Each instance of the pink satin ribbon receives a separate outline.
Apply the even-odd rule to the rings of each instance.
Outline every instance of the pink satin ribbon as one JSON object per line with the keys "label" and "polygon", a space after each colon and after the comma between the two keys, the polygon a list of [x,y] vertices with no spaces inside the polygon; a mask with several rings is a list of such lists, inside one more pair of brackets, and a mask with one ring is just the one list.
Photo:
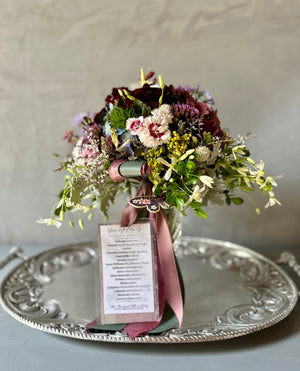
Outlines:
{"label": "pink satin ribbon", "polygon": [[167,301],[177,317],[179,324],[179,328],[181,327],[183,316],[183,302],[180,284],[172,245],[172,242],[169,230],[164,214],[161,209],[156,216],[156,236],[157,240],[158,254],[165,286],[166,296]]}
{"label": "pink satin ribbon", "polygon": [[119,173],[119,168],[122,163],[129,161],[125,159],[120,159],[122,160],[117,160],[113,162],[110,166],[108,170],[110,178],[113,180],[117,182],[120,182],[126,179]]}
{"label": "pink satin ribbon", "polygon": [[132,340],[136,337],[145,334],[154,329],[160,324],[164,310],[165,305],[166,301],[166,297],[164,281],[162,275],[161,268],[158,260],[157,272],[158,276],[159,294],[159,317],[157,321],[150,322],[130,323],[124,327],[124,329]]}

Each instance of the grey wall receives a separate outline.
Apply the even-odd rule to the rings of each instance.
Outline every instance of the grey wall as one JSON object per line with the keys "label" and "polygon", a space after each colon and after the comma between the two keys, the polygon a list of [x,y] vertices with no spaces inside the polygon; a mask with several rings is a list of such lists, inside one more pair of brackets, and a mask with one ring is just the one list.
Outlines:
{"label": "grey wall", "polygon": [[[258,250],[266,248],[295,246],[299,241],[300,204],[298,191],[300,178],[299,165],[299,95],[300,91],[299,76],[300,2],[296,0],[234,0],[222,1],[188,0],[116,1],[78,0],[67,1],[51,0],[1,0],[0,15],[0,120],[1,125],[0,170],[1,177],[0,210],[0,243],[54,244],[96,239],[96,223],[103,220],[100,215],[91,222],[83,233],[79,228],[72,230],[66,225],[60,229],[36,224],[38,217],[47,217],[63,181],[63,175],[52,172],[58,163],[52,152],[65,154],[69,148],[61,139],[65,131],[71,129],[73,117],[79,112],[100,109],[106,96],[114,85],[126,85],[136,80],[140,67],[162,74],[166,83],[193,85],[198,83],[212,94],[216,101],[223,127],[229,127],[233,135],[251,132],[258,136],[249,144],[256,160],[264,159],[268,172],[273,175],[283,174],[276,194],[283,205],[265,211],[258,217],[250,203],[239,207],[208,207],[208,220],[203,221],[190,214],[184,221],[184,230],[186,234],[229,240],[247,245]],[[113,211],[111,221],[117,221],[125,200],[121,198]],[[262,206],[265,200],[258,196],[258,200]]]}

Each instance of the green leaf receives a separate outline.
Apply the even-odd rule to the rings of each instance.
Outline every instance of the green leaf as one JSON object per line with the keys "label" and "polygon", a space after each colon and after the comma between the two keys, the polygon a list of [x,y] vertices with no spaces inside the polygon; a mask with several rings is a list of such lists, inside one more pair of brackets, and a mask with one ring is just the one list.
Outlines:
{"label": "green leaf", "polygon": [[210,133],[205,131],[203,133],[203,144],[210,144],[212,142],[212,138]]}
{"label": "green leaf", "polygon": [[174,167],[175,171],[180,175],[185,175],[186,173],[186,163],[184,162],[179,162],[181,163],[177,163]]}
{"label": "green leaf", "polygon": [[179,209],[181,206],[182,201],[183,203],[183,204],[188,200],[188,196],[187,195],[184,191],[180,189],[179,185],[175,182],[169,185],[166,190],[166,199],[167,203],[171,206],[179,206]]}
{"label": "green leaf", "polygon": [[161,184],[161,183],[157,185],[154,194],[155,192],[156,197],[157,196],[162,194],[164,190]]}
{"label": "green leaf", "polygon": [[232,199],[231,197],[231,200],[234,204],[239,205],[240,205],[244,202],[243,199],[237,197],[233,197]]}
{"label": "green leaf", "polygon": [[176,197],[175,203],[176,201],[176,207],[179,209],[181,209],[183,206],[185,202],[183,198],[179,197]]}
{"label": "green leaf", "polygon": [[101,204],[100,205],[100,209],[103,213],[106,218],[108,218],[108,212],[111,205],[114,204],[117,195],[119,190],[120,190],[120,186],[117,182],[112,182],[101,188],[100,195],[100,200]]}
{"label": "green leaf", "polygon": [[201,203],[196,201],[192,201],[190,205],[191,207],[199,217],[203,218],[207,218],[207,215],[205,211],[201,208],[202,204]]}
{"label": "green leaf", "polygon": [[78,182],[74,181],[74,183],[72,186],[71,190],[71,194],[70,201],[76,204],[80,203],[80,198],[81,192],[83,192],[89,185],[87,182],[83,181]]}
{"label": "green leaf", "polygon": [[115,106],[112,111],[111,110],[108,117],[111,127],[117,129],[125,129],[126,127],[126,122],[128,118],[137,117],[141,116],[145,110],[144,105],[143,103],[135,100],[132,106],[128,108],[128,107],[123,108]]}

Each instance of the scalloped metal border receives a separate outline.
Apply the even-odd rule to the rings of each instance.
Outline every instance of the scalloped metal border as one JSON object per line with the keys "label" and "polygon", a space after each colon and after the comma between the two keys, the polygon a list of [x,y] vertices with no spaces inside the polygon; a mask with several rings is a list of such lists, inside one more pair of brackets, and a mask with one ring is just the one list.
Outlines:
{"label": "scalloped metal border", "polygon": [[[298,290],[294,282],[284,270],[280,268],[277,264],[260,254],[250,249],[240,245],[225,241],[206,238],[191,237],[183,236],[182,241],[190,242],[209,243],[224,246],[233,249],[242,250],[271,265],[285,278],[291,287],[293,292],[293,296],[288,307],[283,312],[278,315],[274,316],[272,320],[266,321],[258,325],[257,324],[246,328],[242,326],[240,330],[228,331],[223,330],[227,327],[223,325],[220,326],[220,333],[213,336],[197,334],[192,335],[188,333],[191,329],[184,333],[176,333],[176,330],[170,330],[167,334],[158,336],[151,336],[147,335],[143,337],[139,337],[132,340],[127,336],[120,332],[113,333],[93,334],[80,331],[71,331],[56,329],[43,324],[40,324],[25,318],[16,313],[7,306],[2,296],[3,287],[8,278],[25,263],[22,262],[12,269],[4,278],[1,283],[0,290],[0,303],[5,311],[15,319],[28,326],[45,332],[61,336],[85,340],[106,342],[129,343],[135,344],[140,343],[164,344],[177,343],[191,343],[224,340],[233,338],[245,335],[262,330],[276,324],[288,316],[296,305],[298,298]],[[92,244],[88,242],[78,244],[64,245],[51,249],[45,251],[30,258],[37,258],[46,253],[74,246]],[[217,328],[216,323],[213,328]]]}

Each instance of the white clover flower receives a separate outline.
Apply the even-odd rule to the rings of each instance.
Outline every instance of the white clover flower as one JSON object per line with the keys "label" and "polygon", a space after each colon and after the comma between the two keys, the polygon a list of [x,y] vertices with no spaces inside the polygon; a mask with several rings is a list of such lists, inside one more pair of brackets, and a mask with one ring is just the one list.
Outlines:
{"label": "white clover flower", "polygon": [[209,158],[211,154],[211,151],[205,146],[199,146],[195,148],[195,160],[198,162],[206,162]]}

